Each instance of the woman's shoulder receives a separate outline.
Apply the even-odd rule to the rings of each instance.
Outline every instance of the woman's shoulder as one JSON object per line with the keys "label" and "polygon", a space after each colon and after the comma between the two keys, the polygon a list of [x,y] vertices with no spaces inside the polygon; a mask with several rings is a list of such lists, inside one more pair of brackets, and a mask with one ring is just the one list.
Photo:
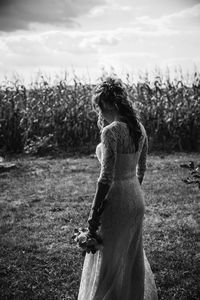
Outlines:
{"label": "woman's shoulder", "polygon": [[116,120],[114,121],[108,125],[104,127],[106,130],[110,130],[114,129],[113,130],[121,128],[123,128],[127,127],[127,123],[123,121]]}
{"label": "woman's shoulder", "polygon": [[[127,124],[125,122],[121,121],[113,121],[113,122],[107,125],[103,128],[102,132],[107,132],[119,130],[122,128],[125,129],[123,128],[127,128]],[[142,134],[143,135],[147,136],[146,135],[146,131],[144,126],[139,120],[139,124]]]}
{"label": "woman's shoulder", "polygon": [[108,134],[115,135],[117,133],[123,128],[123,129],[127,127],[126,123],[119,121],[113,121],[113,122],[105,126],[102,131],[102,134],[105,134],[103,135]]}

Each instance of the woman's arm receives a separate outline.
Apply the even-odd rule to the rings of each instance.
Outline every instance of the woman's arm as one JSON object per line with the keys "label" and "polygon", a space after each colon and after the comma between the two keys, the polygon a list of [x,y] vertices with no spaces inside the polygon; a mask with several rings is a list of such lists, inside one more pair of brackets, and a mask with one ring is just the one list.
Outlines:
{"label": "woman's arm", "polygon": [[142,149],[140,155],[137,168],[137,176],[140,183],[141,185],[144,177],[144,174],[146,170],[147,157],[148,151],[148,138],[146,134],[145,133],[145,138]]}
{"label": "woman's arm", "polygon": [[99,182],[98,181],[96,191],[93,203],[88,221],[89,225],[89,229],[91,233],[95,233],[98,228],[100,224],[100,218],[102,211],[103,213],[105,202],[105,198],[109,190],[110,186],[109,184],[106,184]]}
{"label": "woman's arm", "polygon": [[103,130],[101,137],[102,156],[100,176],[98,180],[95,196],[93,202],[92,208],[90,214],[89,221],[88,219],[89,225],[89,229],[94,232],[97,230],[100,223],[100,216],[104,208],[105,204],[105,199],[108,192],[111,184],[113,180],[115,163],[116,155],[116,141],[110,128],[106,126]]}

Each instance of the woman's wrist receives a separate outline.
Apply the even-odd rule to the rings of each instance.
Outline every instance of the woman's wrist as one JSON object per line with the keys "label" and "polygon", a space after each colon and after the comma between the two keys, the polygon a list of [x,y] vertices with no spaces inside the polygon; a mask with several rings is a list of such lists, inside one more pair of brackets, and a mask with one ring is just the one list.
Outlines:
{"label": "woman's wrist", "polygon": [[93,206],[92,209],[93,212],[96,213],[97,213],[99,209],[97,207]]}
{"label": "woman's wrist", "polygon": [[143,178],[145,176],[141,175],[137,175],[138,179],[140,184],[142,184]]}
{"label": "woman's wrist", "polygon": [[100,224],[99,220],[90,219],[89,221],[88,219],[88,224],[89,224],[88,228],[90,233],[94,234],[98,229],[100,225]]}

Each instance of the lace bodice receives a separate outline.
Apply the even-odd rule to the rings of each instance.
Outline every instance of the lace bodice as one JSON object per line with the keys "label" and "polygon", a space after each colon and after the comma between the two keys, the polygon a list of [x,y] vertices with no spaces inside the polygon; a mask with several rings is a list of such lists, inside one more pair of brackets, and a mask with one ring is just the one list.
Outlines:
{"label": "lace bodice", "polygon": [[135,152],[135,146],[129,133],[128,127],[126,123],[119,121],[115,121],[103,128],[101,136],[101,143],[97,146],[96,153],[98,158],[101,163],[101,169],[100,176],[98,182],[106,184],[111,184],[113,180],[115,171],[115,164],[117,156],[121,154],[132,154],[135,160],[137,168],[137,175],[139,178],[144,176],[146,168],[146,160],[148,148],[148,141],[146,133],[144,126],[140,123],[141,128],[142,132],[142,136],[139,142],[139,146],[137,152]]}

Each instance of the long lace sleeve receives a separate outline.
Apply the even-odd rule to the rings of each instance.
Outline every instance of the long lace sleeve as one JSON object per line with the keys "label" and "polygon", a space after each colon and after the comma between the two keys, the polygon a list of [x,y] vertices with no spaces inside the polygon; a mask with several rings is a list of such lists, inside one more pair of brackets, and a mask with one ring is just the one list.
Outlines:
{"label": "long lace sleeve", "polygon": [[107,126],[103,129],[101,137],[101,149],[102,153],[101,168],[100,176],[98,180],[98,182],[99,182],[110,185],[112,182],[114,174],[114,170],[116,157],[116,139],[111,129]]}
{"label": "long lace sleeve", "polygon": [[148,147],[148,138],[146,134],[145,133],[145,138],[142,148],[139,159],[137,169],[137,177],[142,180],[144,176],[144,174],[146,170],[147,159]]}

